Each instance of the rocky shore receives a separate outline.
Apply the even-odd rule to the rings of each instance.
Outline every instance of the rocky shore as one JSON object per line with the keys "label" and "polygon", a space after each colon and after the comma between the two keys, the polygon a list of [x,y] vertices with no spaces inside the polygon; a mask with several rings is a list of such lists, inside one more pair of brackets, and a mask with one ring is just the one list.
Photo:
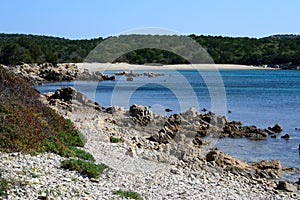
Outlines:
{"label": "rocky shore", "polygon": [[34,84],[40,84],[46,82],[54,82],[67,81],[80,80],[97,81],[114,80],[117,78],[114,76],[109,76],[102,73],[98,71],[91,72],[87,69],[83,68],[79,68],[76,64],[71,64],[67,63],[63,64],[57,64],[46,63],[42,64],[24,64],[11,67],[3,66],[7,69],[18,75],[25,77],[29,80]]}
{"label": "rocky shore", "polygon": [[[11,186],[8,190],[8,199],[123,199],[112,193],[117,190],[138,192],[144,199],[300,199],[299,184],[280,180],[281,173],[284,169],[279,161],[263,161],[250,165],[229,155],[224,154],[220,150],[213,148],[213,144],[221,137],[243,137],[256,140],[265,139],[281,131],[281,127],[277,125],[264,129],[253,126],[243,126],[241,122],[229,121],[225,116],[219,116],[209,112],[199,112],[192,108],[186,112],[169,116],[162,116],[151,112],[147,107],[139,105],[132,105],[128,111],[118,107],[105,108],[90,100],[83,94],[73,88],[62,88],[55,92],[41,95],[41,100],[65,117],[71,119],[75,127],[83,133],[87,140],[84,149],[92,154],[98,163],[103,163],[109,166],[98,179],[91,179],[82,176],[76,172],[63,169],[60,163],[63,158],[54,154],[42,154],[35,156],[18,153],[0,153],[1,178],[9,180]],[[72,77],[76,70],[72,69],[68,76]],[[45,78],[38,76],[36,80],[45,81]],[[28,72],[28,76],[35,77],[34,73]],[[73,68],[69,66],[62,69]],[[68,74],[64,70],[63,74]]]}
{"label": "rocky shore", "polygon": [[[213,120],[202,120],[209,118],[229,123],[224,117],[216,116],[211,113],[201,114],[193,109],[177,115],[161,116],[150,112],[146,106],[134,105],[128,111],[118,107],[95,109],[92,105],[87,105],[75,98],[75,105],[59,97],[54,107],[63,115],[73,121],[75,126],[85,135],[88,140],[84,149],[92,154],[98,163],[104,163],[110,167],[104,171],[103,175],[98,180],[92,180],[85,178],[74,172],[63,170],[60,166],[61,157],[51,154],[33,156],[17,154],[2,154],[3,163],[12,162],[6,166],[16,166],[14,167],[5,167],[6,171],[3,176],[17,177],[21,180],[29,180],[30,184],[10,190],[10,197],[16,198],[26,194],[28,198],[44,197],[48,196],[54,199],[112,199],[120,198],[112,193],[116,190],[133,191],[138,193],[145,199],[258,199],[300,199],[299,184],[283,181],[279,178],[283,169],[279,161],[263,161],[250,165],[218,150],[207,147],[207,143],[214,141],[204,138],[201,126],[209,125],[215,129],[217,124],[211,125]],[[16,169],[22,169],[29,165],[31,159],[36,171],[41,172],[37,177],[30,170],[20,173]],[[51,103],[51,95],[47,94],[42,97],[45,103]],[[31,186],[32,179],[38,182]],[[208,129],[208,133],[214,132]],[[202,142],[196,142],[197,138]]]}

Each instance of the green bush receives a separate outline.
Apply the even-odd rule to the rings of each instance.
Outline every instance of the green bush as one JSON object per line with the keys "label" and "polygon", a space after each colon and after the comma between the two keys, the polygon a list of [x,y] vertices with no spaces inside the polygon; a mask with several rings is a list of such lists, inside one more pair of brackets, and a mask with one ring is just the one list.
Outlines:
{"label": "green bush", "polygon": [[80,158],[86,160],[93,162],[95,162],[95,160],[93,156],[94,155],[92,155],[89,153],[83,150],[76,148],[78,147],[73,146],[71,147],[70,148],[74,154],[74,157]]}
{"label": "green bush", "polygon": [[120,197],[124,197],[128,199],[143,200],[143,198],[137,193],[132,191],[128,191],[116,190],[118,191],[113,191],[114,196],[115,195],[119,195]]}
{"label": "green bush", "polygon": [[63,168],[68,169],[72,171],[77,171],[81,173],[79,174],[85,175],[90,178],[99,178],[99,177],[102,173],[104,169],[108,168],[109,167],[104,164],[95,164],[91,162],[74,159],[70,159],[66,160],[63,160],[61,164]]}
{"label": "green bush", "polygon": [[120,138],[115,137],[111,136],[113,137],[110,137],[110,142],[113,143],[119,143],[120,142]]}

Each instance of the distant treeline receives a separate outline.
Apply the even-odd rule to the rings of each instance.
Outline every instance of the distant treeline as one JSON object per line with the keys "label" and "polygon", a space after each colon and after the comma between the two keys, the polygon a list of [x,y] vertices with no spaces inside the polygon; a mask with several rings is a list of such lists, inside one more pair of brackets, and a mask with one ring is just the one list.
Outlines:
{"label": "distant treeline", "polygon": [[[239,37],[203,36],[189,35],[191,36],[152,36],[154,41],[162,37],[167,37],[169,42],[177,43],[185,37],[190,37],[200,44],[211,56],[215,63],[224,64],[244,64],[251,65],[274,64],[280,64],[287,63],[300,64],[300,36],[288,35],[278,35],[259,39],[244,37]],[[105,39],[101,38],[85,40],[72,40],[63,38],[18,34],[0,34],[0,63],[7,65],[14,65],[24,63],[41,63],[48,62],[52,63],[73,62],[83,62],[88,55],[96,46],[110,37]],[[113,62],[125,62],[133,64],[155,63],[168,64],[178,64],[189,63],[184,58],[169,51],[153,48],[147,48],[133,51],[120,56]],[[124,45],[115,46],[120,50],[127,48]],[[152,37],[150,36],[139,36],[140,41],[145,37]],[[180,49],[183,51],[188,51],[188,49]]]}

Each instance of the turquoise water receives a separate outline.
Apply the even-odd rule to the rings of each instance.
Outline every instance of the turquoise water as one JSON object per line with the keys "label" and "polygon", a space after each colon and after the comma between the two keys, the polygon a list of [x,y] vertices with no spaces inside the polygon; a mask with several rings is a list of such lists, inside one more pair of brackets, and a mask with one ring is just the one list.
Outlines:
{"label": "turquoise water", "polygon": [[[150,106],[154,112],[162,114],[168,114],[181,112],[192,106],[200,109],[205,108],[221,114],[226,114],[229,119],[242,121],[244,125],[254,125],[263,128],[279,123],[284,129],[281,135],[288,133],[291,139],[287,140],[279,138],[274,139],[272,138],[262,141],[253,141],[246,139],[220,139],[215,146],[220,148],[223,152],[228,153],[247,162],[255,162],[264,159],[279,159],[285,167],[293,167],[300,168],[300,161],[298,147],[300,143],[300,131],[294,128],[300,128],[300,71],[268,70],[226,70],[218,72],[211,72],[207,71],[199,72],[195,70],[181,70],[177,71],[159,71],[166,76],[152,78],[144,77],[135,77],[132,82],[126,81],[126,77],[118,77],[117,81],[93,82],[80,81],[57,83],[51,83],[36,87],[42,92],[53,91],[62,86],[73,86],[101,104],[106,107],[113,105],[118,105],[127,108],[134,103]],[[165,113],[165,107],[174,110],[170,113]],[[104,73],[113,73],[113,71],[107,71]],[[218,81],[221,76],[222,82]],[[229,109],[231,113],[227,112]]]}

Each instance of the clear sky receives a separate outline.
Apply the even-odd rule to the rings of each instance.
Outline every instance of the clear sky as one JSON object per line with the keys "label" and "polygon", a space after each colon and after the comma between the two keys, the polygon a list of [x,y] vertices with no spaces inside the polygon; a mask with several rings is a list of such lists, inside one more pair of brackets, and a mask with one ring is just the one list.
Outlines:
{"label": "clear sky", "polygon": [[235,36],[262,37],[277,34],[300,34],[300,0],[184,0],[180,1],[172,0],[75,0],[1,0],[0,6],[1,10],[0,32],[5,33],[23,33],[63,37],[72,39],[79,38],[85,38],[106,37],[112,35],[116,35],[127,30],[143,27],[160,27],[174,30],[183,34],[210,35]]}

